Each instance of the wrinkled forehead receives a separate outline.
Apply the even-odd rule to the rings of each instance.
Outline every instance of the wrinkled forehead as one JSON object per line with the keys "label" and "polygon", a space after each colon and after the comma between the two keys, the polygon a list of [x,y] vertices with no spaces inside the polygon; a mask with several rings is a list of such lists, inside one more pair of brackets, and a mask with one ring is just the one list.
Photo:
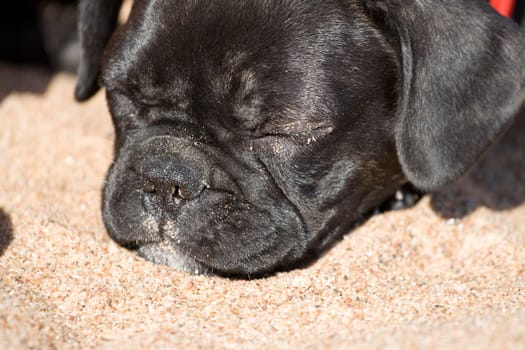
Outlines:
{"label": "wrinkled forehead", "polygon": [[[348,23],[349,9],[341,9],[339,5],[331,5],[332,10],[328,11],[314,2],[291,0],[204,1],[200,0],[137,0],[134,5],[127,23],[117,32],[109,46],[104,64],[104,75],[110,80],[125,77],[129,80],[145,80],[137,83],[145,84],[148,80],[165,79],[175,81],[185,78],[193,82],[218,75],[233,74],[248,68],[271,71],[275,77],[284,71],[303,70],[306,65],[311,66],[335,40],[342,35]],[[163,82],[150,82],[158,87]]]}
{"label": "wrinkled forehead", "polygon": [[[276,46],[279,40],[285,39],[275,29],[264,29],[265,25],[261,23],[264,17],[248,6],[240,6],[245,2],[187,0],[183,1],[157,0],[149,1],[136,1],[127,22],[117,33],[111,43],[106,61],[110,63],[126,63],[126,66],[111,67],[120,73],[134,66],[143,74],[151,69],[162,67],[171,70],[192,67],[204,68],[203,64],[216,66],[220,65],[230,67],[254,54],[260,54],[257,50],[257,46]],[[190,73],[180,71],[172,73]],[[236,3],[236,8],[230,3]],[[260,44],[261,39],[266,42]]]}

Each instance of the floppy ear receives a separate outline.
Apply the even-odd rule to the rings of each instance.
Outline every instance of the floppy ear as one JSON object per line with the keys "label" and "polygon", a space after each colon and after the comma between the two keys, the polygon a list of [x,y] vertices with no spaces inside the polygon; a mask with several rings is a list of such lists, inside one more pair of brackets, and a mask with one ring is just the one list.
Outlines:
{"label": "floppy ear", "polygon": [[386,32],[393,34],[399,44],[399,53],[401,65],[401,78],[399,90],[398,118],[395,133],[398,155],[404,172],[408,180],[418,187],[427,190],[435,189],[465,173],[485,151],[488,146],[498,139],[520,107],[524,98],[525,36],[515,24],[497,14],[490,7],[487,1],[475,0],[364,0],[368,10],[385,25]]}
{"label": "floppy ear", "polygon": [[75,90],[75,98],[79,101],[85,101],[95,94],[99,88],[97,81],[102,53],[107,43],[117,24],[118,14],[123,0],[80,0],[79,7],[79,23],[78,27],[81,50],[81,54],[79,66],[77,74],[77,84]]}

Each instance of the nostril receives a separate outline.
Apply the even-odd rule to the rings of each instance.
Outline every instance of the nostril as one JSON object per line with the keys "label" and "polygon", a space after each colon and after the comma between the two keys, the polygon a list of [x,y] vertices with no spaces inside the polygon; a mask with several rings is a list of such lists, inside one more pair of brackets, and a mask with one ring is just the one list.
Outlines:
{"label": "nostril", "polygon": [[156,191],[156,189],[155,184],[150,181],[145,181],[145,183],[143,185],[143,191],[146,193],[155,193]]}
{"label": "nostril", "polygon": [[194,195],[194,193],[193,193],[184,187],[179,187],[176,194],[182,199],[191,199]]}

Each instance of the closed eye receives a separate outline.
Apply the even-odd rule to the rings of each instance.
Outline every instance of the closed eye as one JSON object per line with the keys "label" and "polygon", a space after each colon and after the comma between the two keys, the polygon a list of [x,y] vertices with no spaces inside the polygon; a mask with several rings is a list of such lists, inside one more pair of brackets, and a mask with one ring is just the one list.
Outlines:
{"label": "closed eye", "polygon": [[314,129],[307,131],[303,131],[299,133],[279,132],[278,131],[265,133],[254,136],[254,139],[279,138],[288,139],[295,142],[299,142],[302,144],[306,144],[308,145],[316,142],[333,133],[334,129],[333,127],[322,127]]}

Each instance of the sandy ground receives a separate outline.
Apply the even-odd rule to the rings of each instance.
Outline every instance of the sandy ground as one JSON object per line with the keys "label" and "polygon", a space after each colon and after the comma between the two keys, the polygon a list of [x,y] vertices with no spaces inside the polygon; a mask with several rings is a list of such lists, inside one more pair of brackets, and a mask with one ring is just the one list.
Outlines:
{"label": "sandy ground", "polygon": [[106,170],[111,160],[112,129],[102,93],[85,105],[78,105],[72,100],[73,78],[65,75],[53,77],[37,70],[3,65],[0,71],[0,349],[139,348],[309,348],[387,348],[391,349],[430,348],[484,349],[525,348],[525,117],[520,117],[499,145],[491,151],[469,176],[433,195],[427,196],[412,209],[376,215],[352,232],[312,266],[265,279],[246,281],[187,275],[144,261],[113,243],[105,233],[100,216],[100,191]]}

